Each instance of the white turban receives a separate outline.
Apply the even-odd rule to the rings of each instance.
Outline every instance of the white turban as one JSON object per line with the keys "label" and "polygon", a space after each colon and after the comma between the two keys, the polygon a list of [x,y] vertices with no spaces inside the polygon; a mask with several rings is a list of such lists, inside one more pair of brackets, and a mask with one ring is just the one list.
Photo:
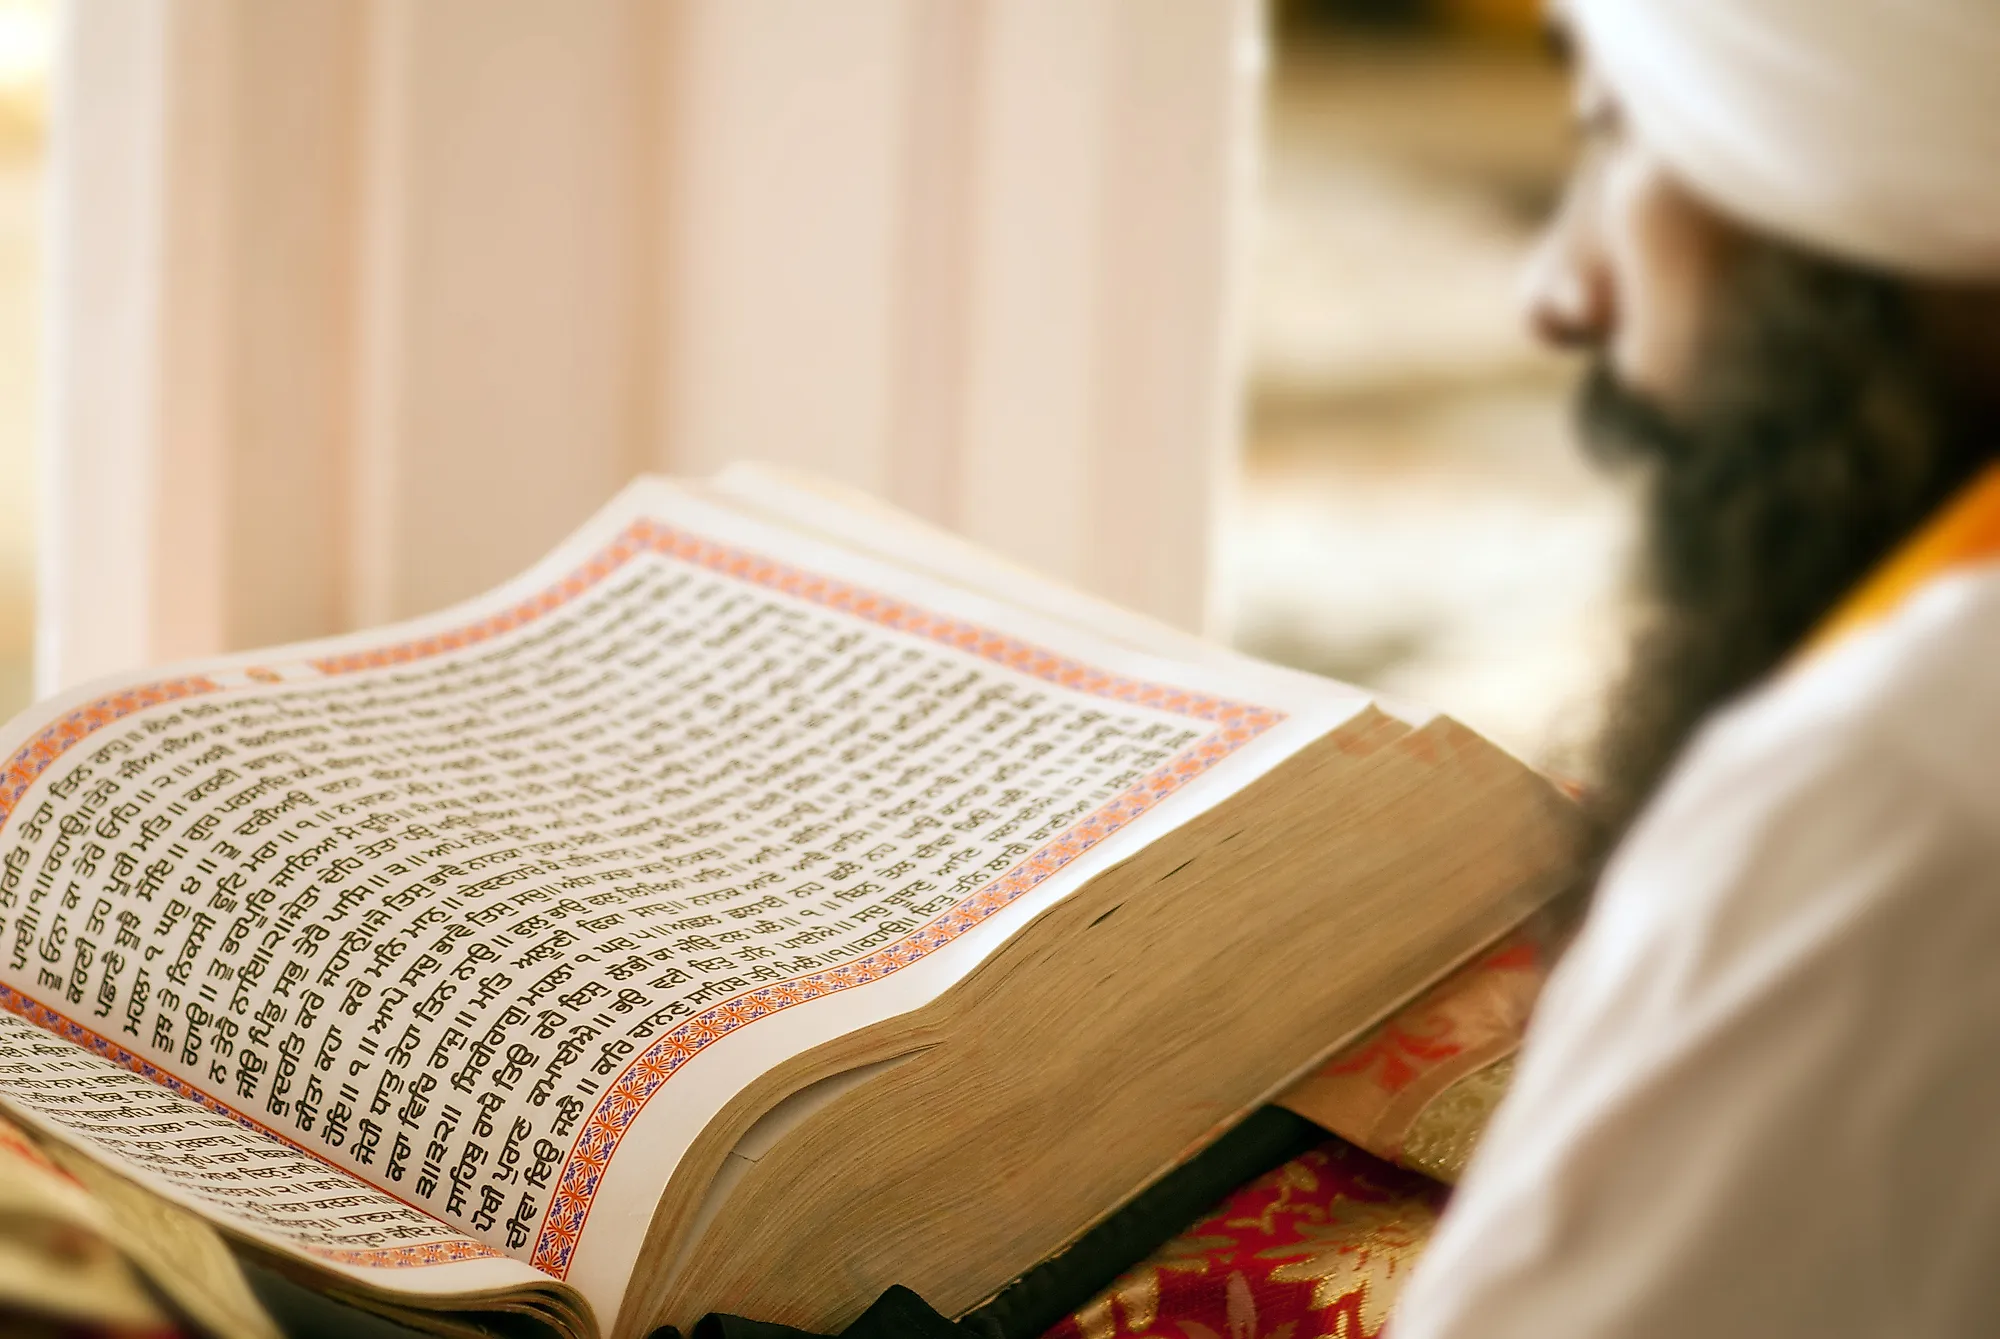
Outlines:
{"label": "white turban", "polygon": [[1907,274],[1957,280],[2000,280],[2000,0],[1565,0],[1558,8],[1637,132],[1697,195],[1746,224],[1829,253]]}

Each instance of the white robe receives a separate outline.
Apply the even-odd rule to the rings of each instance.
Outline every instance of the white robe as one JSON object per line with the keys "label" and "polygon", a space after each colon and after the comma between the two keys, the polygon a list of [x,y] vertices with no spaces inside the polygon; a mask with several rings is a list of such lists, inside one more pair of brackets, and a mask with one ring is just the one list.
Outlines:
{"label": "white robe", "polygon": [[1800,667],[1709,723],[1616,857],[1581,935],[1548,984],[1507,1099],[1393,1317],[1392,1339],[1756,1339],[2000,1335],[2000,571],[1937,583],[1888,621]]}

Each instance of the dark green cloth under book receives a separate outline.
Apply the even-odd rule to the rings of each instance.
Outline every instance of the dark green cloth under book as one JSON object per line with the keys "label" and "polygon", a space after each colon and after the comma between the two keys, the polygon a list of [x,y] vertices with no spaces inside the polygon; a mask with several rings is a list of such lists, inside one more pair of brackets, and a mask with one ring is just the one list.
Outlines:
{"label": "dark green cloth under book", "polygon": [[[1277,1107],[1259,1109],[1197,1156],[1155,1184],[1059,1254],[1028,1271],[985,1304],[956,1322],[943,1317],[912,1290],[893,1286],[844,1331],[839,1339],[1035,1339],[1108,1286],[1116,1277],[1151,1254],[1239,1186],[1322,1142],[1327,1136],[1318,1126]],[[696,1326],[690,1339],[821,1339],[801,1329],[712,1313]]]}

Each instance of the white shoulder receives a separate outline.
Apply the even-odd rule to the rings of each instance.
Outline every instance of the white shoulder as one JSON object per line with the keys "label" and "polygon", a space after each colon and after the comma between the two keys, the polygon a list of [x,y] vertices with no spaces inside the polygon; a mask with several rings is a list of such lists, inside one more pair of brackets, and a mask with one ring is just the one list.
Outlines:
{"label": "white shoulder", "polygon": [[[1943,581],[1886,623],[1790,670],[1714,718],[1701,730],[1615,857],[1600,890],[1597,920],[1624,921],[1631,935],[1698,940],[1705,956],[1728,957],[1762,947],[1788,918],[1819,919],[1839,901],[1850,926],[1892,915],[1910,933],[1945,922],[1919,909],[1940,899],[1960,900],[2000,851],[2000,571]],[[2000,899],[1978,899],[1991,904],[1992,932],[2000,934]]]}
{"label": "white shoulder", "polygon": [[2000,1122],[2000,977],[1991,962],[2000,935],[2000,667],[1999,575],[1943,584],[1883,627],[1795,670],[1716,718],[1701,734],[1612,862],[1579,939],[1559,965],[1538,1008],[1514,1081],[1396,1315],[1400,1339],[1523,1339],[1553,1333],[1607,1339],[1662,1339],[1688,1333],[1690,1297],[1710,1302],[1698,1328],[1706,1339],[2000,1333],[2000,1298],[1989,1263],[2000,1253],[2000,1158],[1982,1156]]}
{"label": "white shoulder", "polygon": [[1859,774],[1888,766],[1940,801],[1946,799],[1987,828],[2000,833],[2000,566],[1945,579],[1922,593],[1888,621],[1803,664],[1716,718],[1699,736],[1678,779],[1698,784],[1702,773],[1731,774],[1745,767],[1770,767],[1781,755],[1809,754],[1820,768]]}

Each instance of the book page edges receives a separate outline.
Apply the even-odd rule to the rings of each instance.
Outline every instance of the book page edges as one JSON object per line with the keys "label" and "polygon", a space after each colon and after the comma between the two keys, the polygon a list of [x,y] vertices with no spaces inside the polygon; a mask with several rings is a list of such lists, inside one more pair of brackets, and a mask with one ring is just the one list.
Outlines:
{"label": "book page edges", "polygon": [[[749,1139],[752,1131],[792,1097],[818,1084],[832,1085],[851,1070],[872,1070],[876,1079],[948,1037],[951,1021],[962,1012],[961,995],[978,989],[992,972],[1007,970],[1005,948],[984,957],[943,994],[917,1011],[863,1027],[785,1058],[738,1092],[708,1124],[669,1174],[638,1254],[642,1263],[629,1284],[612,1334],[634,1335],[670,1320],[639,1299],[673,1293],[679,1272],[700,1244],[702,1232],[718,1218],[740,1177],[724,1181],[722,1173],[730,1156]],[[1324,745],[1358,757],[1389,746],[1411,733],[1406,724],[1369,706],[1341,723],[1323,739]],[[764,1148],[778,1147],[847,1091],[781,1117],[777,1128],[762,1130]],[[1071,899],[1063,899],[1009,937],[1010,945]],[[1154,843],[1171,843],[1179,826]]]}
{"label": "book page edges", "polygon": [[[1426,1111],[1434,1098],[1464,1078],[1518,1052],[1519,1033],[1488,1038],[1446,1067],[1450,1074],[1439,1082],[1423,1084],[1423,1099],[1395,1105],[1393,1112],[1377,1108],[1388,1104],[1357,1101],[1347,1085],[1331,1086],[1319,1080],[1320,1071],[1406,1011],[1421,1007],[1428,996],[1524,930],[1569,883],[1567,872],[1560,871],[1524,882],[1512,900],[1514,910],[1499,929],[1382,1008],[1375,1015],[1327,1044],[1319,1054],[1205,1131],[1122,1199],[1074,1231],[1051,1255],[1057,1255],[1198,1155],[1262,1105],[1278,1105],[1391,1162],[1397,1159],[1409,1126]],[[1404,744],[1426,758],[1478,748],[1512,757],[1452,719],[1436,716]],[[1579,819],[1573,799],[1552,783],[1546,783],[1547,805],[1557,831],[1572,834],[1558,840],[1571,841]],[[1004,1283],[965,1311],[976,1310],[1009,1286]],[[1384,712],[1382,720],[1400,721]]]}
{"label": "book page edges", "polygon": [[[887,1282],[906,1281],[928,1294],[937,1289],[934,1301],[956,1311],[975,1304],[979,1296],[1001,1285],[1017,1270],[1031,1265],[1050,1250],[1110,1212],[1205,1141],[1207,1135],[1224,1127],[1232,1114],[1241,1111],[1255,1096],[1275,1092],[1312,1057],[1324,1053],[1329,1046],[1365,1031],[1371,1020],[1377,1020],[1414,994],[1517,921],[1527,909],[1527,897],[1522,890],[1527,880],[1511,880],[1512,876],[1491,868],[1470,847],[1464,857],[1452,854],[1449,844],[1427,837],[1416,847],[1403,840],[1384,847],[1370,833],[1380,830],[1380,824],[1402,822],[1394,814],[1414,817],[1439,834],[1455,830],[1447,813],[1458,814],[1479,795],[1477,790],[1459,790],[1457,803],[1439,807],[1431,789],[1421,778],[1443,775],[1440,769],[1447,767],[1446,740],[1434,737],[1406,749],[1408,730],[1391,721],[1380,745],[1371,752],[1363,745],[1351,744],[1349,749],[1330,747],[1294,757],[1283,776],[1266,777],[1262,783],[1264,800],[1213,811],[1202,820],[1203,833],[1184,846],[1171,839],[1154,845],[1123,867],[1116,879],[1105,875],[1106,885],[1099,895],[1076,897],[1008,946],[1013,961],[996,964],[962,986],[956,994],[964,1018],[976,1014],[987,1019],[1002,1016],[994,1011],[1003,1009],[1016,1023],[1006,1031],[1009,1052],[1023,1052],[1014,1062],[999,1053],[974,1062],[947,1035],[945,1043],[883,1082],[866,1085],[840,1102],[807,1129],[814,1137],[794,1148],[781,1144],[745,1181],[745,1189],[752,1194],[742,1210],[731,1209],[731,1228],[718,1223],[713,1242],[699,1247],[698,1264],[691,1264],[689,1278],[700,1277],[709,1282],[700,1295],[687,1294],[682,1288],[674,1290],[677,1296],[661,1297],[662,1309],[651,1318],[659,1321],[686,1322],[704,1310],[718,1308],[816,1328],[836,1327],[851,1310],[865,1300],[860,1294]],[[1336,867],[1356,853],[1373,852],[1362,857],[1372,872],[1364,876],[1370,881],[1367,899],[1398,901],[1402,895],[1394,891],[1402,877],[1394,872],[1403,866],[1404,858],[1394,853],[1401,847],[1414,853],[1428,850],[1435,853],[1427,859],[1454,880],[1471,880],[1463,886],[1468,894],[1481,885],[1485,887],[1457,918],[1458,929],[1433,932],[1422,927],[1435,923],[1435,912],[1425,912],[1383,943],[1383,950],[1405,966],[1392,968],[1386,960],[1375,974],[1383,976],[1383,986],[1394,985],[1360,1011],[1342,1003],[1323,1022],[1339,1017],[1339,1027],[1327,1030],[1327,1041],[1302,1053],[1287,1053],[1282,1045],[1267,1053],[1260,1049],[1262,1043],[1236,1046],[1236,1059],[1226,1061],[1221,1068],[1234,1072],[1247,1066],[1260,1072],[1254,1082],[1242,1083],[1233,1097],[1191,1103],[1196,1092],[1183,1086],[1176,1089],[1179,1094],[1160,1106],[1164,1092],[1153,1092],[1145,1099],[1148,1112],[1157,1107],[1162,1119],[1167,1119],[1171,1109],[1179,1112],[1167,1120],[1185,1120],[1201,1107],[1210,1107],[1213,1114],[1157,1154],[1158,1161],[1122,1180],[1123,1172],[1112,1174],[1109,1164],[1093,1169],[1089,1176],[1074,1176],[1093,1164],[1075,1162],[1076,1158],[1090,1159],[1090,1149],[1101,1146],[1094,1137],[1083,1138],[1083,1145],[1061,1160],[1072,1173],[1065,1203],[1072,1206],[1059,1210],[1065,1220],[1060,1230],[1039,1239],[1033,1256],[1011,1257],[1009,1273],[975,1274],[970,1260],[1000,1243],[997,1237],[987,1245],[975,1245],[983,1232],[990,1238],[997,1230],[1010,1239],[1017,1230],[1027,1230],[1031,1237],[1041,1230],[1029,1227],[1019,1215],[1029,1207],[1025,1201],[1000,1214],[1001,1205],[983,1194],[964,1200],[974,1182],[981,1186],[999,1186],[989,1178],[999,1174],[984,1151],[972,1161],[982,1169],[975,1174],[964,1160],[966,1155],[986,1147],[985,1140],[1012,1130],[997,1141],[1011,1146],[1019,1143],[1026,1130],[1008,1110],[1026,1100],[1031,1105],[1047,1099],[1072,1111],[1076,1124],[1064,1146],[1068,1149],[1086,1126],[1108,1136],[1114,1125],[1127,1131],[1116,1138],[1121,1144],[1132,1131],[1127,1123],[1135,1119],[1130,1110],[1119,1116],[1113,1108],[1098,1109],[1102,1085],[1112,1081],[1100,1064],[1105,1055],[1093,1060],[1072,1059],[1068,1065],[1073,1071],[1079,1063],[1090,1071],[1089,1081],[1099,1084],[1083,1107],[1056,1096],[1054,1090],[1037,1098],[1023,1090],[1020,1099],[1000,1102],[1000,1109],[986,1112],[977,1139],[963,1132],[940,1144],[948,1132],[946,1127],[934,1125],[933,1132],[917,1141],[930,1151],[921,1154],[921,1161],[902,1171],[883,1168],[879,1172],[898,1185],[926,1186],[924,1220],[965,1224],[953,1267],[938,1273],[938,1260],[928,1260],[930,1252],[909,1250],[895,1244],[920,1228],[911,1221],[901,1225],[886,1202],[863,1206],[850,1191],[825,1178],[831,1174],[824,1159],[828,1148],[847,1146],[842,1141],[860,1130],[901,1126],[915,1090],[906,1091],[905,1076],[912,1075],[926,1093],[952,1075],[947,1086],[931,1096],[974,1091],[962,1086],[982,1068],[997,1060],[1003,1070],[1026,1062],[1027,1051],[1035,1055],[1052,1054],[1048,1047],[1060,1048],[1059,1034],[1074,1038],[1076,1022],[1102,1007],[1109,1009],[1105,1020],[1114,1032],[1096,1029],[1100,1036],[1093,1046],[1109,1040],[1122,1025],[1114,1020],[1138,1006],[1150,1012],[1156,1005],[1139,1001],[1152,1000],[1157,992],[1144,984],[1144,977],[1127,977],[1115,962],[1084,946],[1083,938],[1107,915],[1107,905],[1122,906],[1139,896],[1154,905],[1154,915],[1139,922],[1120,921],[1125,927],[1118,937],[1127,938],[1145,924],[1168,932],[1166,941],[1149,932],[1133,945],[1147,955],[1144,961],[1164,963],[1163,953],[1180,961],[1194,961],[1186,955],[1207,951],[1214,962],[1231,955],[1223,944],[1238,932],[1229,928],[1228,918],[1214,920],[1215,899],[1224,889],[1212,884],[1216,874],[1227,867],[1228,861],[1219,854],[1225,848],[1244,872],[1237,877],[1237,884],[1250,888],[1266,877],[1265,870],[1287,881],[1295,889],[1272,905],[1273,912],[1284,906],[1283,925],[1290,926],[1309,907],[1314,880],[1312,870],[1324,868],[1324,861],[1309,859],[1301,861],[1279,853],[1294,847],[1281,836],[1284,832],[1302,830],[1295,825],[1325,822],[1327,817],[1348,815],[1357,799],[1377,817],[1363,819],[1360,829],[1352,826],[1327,850]],[[1196,1038],[1214,1033],[1219,1025],[1228,1033],[1236,1024],[1223,1024],[1209,1013],[1215,1001],[1225,1000],[1255,982],[1254,997],[1268,999],[1277,984],[1276,972],[1287,982],[1299,982],[1303,963],[1299,955],[1309,944],[1330,942],[1324,936],[1300,935],[1295,927],[1270,944],[1284,960],[1259,958],[1245,967],[1253,974],[1249,977],[1235,976],[1226,969],[1219,978],[1213,968],[1205,969],[1207,984],[1198,986],[1172,972],[1176,994],[1194,991],[1200,1001],[1182,998],[1181,1013],[1192,1007],[1196,1011],[1174,1021],[1163,1017],[1159,1026],[1171,1032],[1181,1050],[1196,1045]],[[773,1206],[798,1202],[797,1213],[810,1215],[817,1226],[818,1241],[805,1252],[815,1260],[826,1251],[841,1252],[848,1263],[842,1267],[844,1277],[859,1291],[851,1298],[838,1298],[821,1264],[808,1265],[804,1259],[795,1260],[794,1277],[785,1280],[765,1278],[760,1283],[742,1273],[737,1259],[747,1260],[763,1253],[788,1234],[760,1213],[744,1220],[752,1204]],[[1501,789],[1491,797],[1495,820],[1479,843],[1479,851],[1499,851],[1500,832],[1507,826],[1497,817],[1501,811],[1524,817],[1538,802],[1528,798],[1542,786],[1521,764],[1487,745],[1480,755],[1485,761],[1472,769],[1474,774],[1492,778]],[[1523,833],[1522,843],[1503,861],[1508,869],[1553,861],[1552,842],[1536,842],[1531,833]],[[871,1259],[894,1261],[891,1271],[901,1278],[876,1278],[849,1247],[856,1242],[869,1244],[861,1254]],[[1332,762],[1349,778],[1345,781],[1316,786],[1306,780]],[[1266,1024],[1252,1031],[1279,1037],[1290,1027],[1308,1026],[1307,1014],[1299,1014],[1297,1024],[1280,1025],[1266,1012]],[[967,1111],[985,1111],[991,1102],[991,1096],[951,1097],[945,1105],[971,1103]],[[1062,968],[1022,967],[1049,956],[1065,958],[1072,965]],[[1210,926],[1208,930],[1174,929],[1179,919],[1201,906],[1208,909],[1186,922],[1188,928],[1198,924]],[[1039,1214],[1055,1207],[1044,1198],[1046,1192],[1023,1190],[1013,1196],[1033,1194],[1035,1203],[1048,1206],[1034,1211]],[[1240,999],[1223,1007],[1222,1015],[1241,1014],[1247,1003]],[[811,1297],[795,1294],[806,1278],[813,1279]],[[1165,1072],[1148,1068],[1149,1062],[1140,1062],[1138,1073],[1150,1073],[1164,1080]],[[1120,1109],[1129,1108],[1139,1095],[1134,1092],[1113,1105]],[[1151,1047],[1142,1047],[1137,1055],[1147,1055],[1166,1041],[1157,1035]],[[1109,997],[1101,994],[1113,977],[1122,984]],[[992,1088],[994,1079],[985,1079],[974,1086],[982,1095]],[[1229,1081],[1218,1072],[1216,1093],[1226,1092]],[[1433,909],[1445,906],[1435,890],[1428,895]],[[952,1167],[949,1181],[931,1182],[946,1167]],[[1371,762],[1392,764],[1392,773],[1383,775]],[[1309,1004],[1304,997],[1286,1005],[1286,1011]],[[1089,1186],[1117,1179],[1115,1192],[1108,1183],[1099,1190],[1090,1190]],[[1089,973],[1092,984],[1085,988],[1085,978],[1075,975],[1078,967]],[[900,1147],[907,1141],[901,1134],[886,1147]],[[1185,943],[1187,934],[1198,934],[1200,945]],[[1192,862],[1202,868],[1192,873],[1180,874]],[[993,1094],[1004,1094],[1013,1080],[1007,1080]],[[813,1190],[801,1176],[820,1183],[821,1189]],[[1187,857],[1206,852],[1207,860],[1191,861]],[[1117,1064],[1110,1069],[1132,1071],[1131,1064]],[[996,1225],[1001,1218],[1015,1225],[1002,1229]],[[1021,1174],[1018,1170],[1003,1175],[1003,1182]],[[1182,946],[1169,952],[1169,942],[1178,940]],[[1337,987],[1327,999],[1336,1001],[1341,995]],[[1040,1080],[1031,1086],[1034,1093],[1042,1093]],[[1357,909],[1347,913],[1350,926],[1355,914],[1363,914]],[[1335,942],[1347,936],[1345,930],[1335,934]],[[976,1284],[978,1292],[966,1292],[968,1284]],[[1351,946],[1347,956],[1363,950]],[[976,1212],[970,1206],[975,1203],[985,1206]],[[1422,947],[1427,941],[1436,943],[1432,949]],[[1088,1211],[1076,1212],[1088,1200]],[[1112,1118],[1112,1126],[1102,1125],[1105,1118]],[[739,1295],[736,1288],[747,1286],[748,1290]],[[1046,1031],[1051,1026],[1057,1027],[1057,1034]],[[821,1217],[829,1211],[832,1215],[822,1222]],[[1429,876],[1419,873],[1417,877],[1427,881]],[[1334,761],[1348,756],[1346,764]],[[1069,1081],[1052,1077],[1057,1084]],[[1429,762],[1419,754],[1429,753]],[[829,1120],[823,1131],[817,1128]],[[1308,1012],[1322,1008],[1312,1005]],[[1468,775],[1467,785],[1475,781]],[[1253,863],[1241,865],[1246,858]],[[753,1220],[763,1226],[751,1226]],[[1533,828],[1532,820],[1524,825]]]}

